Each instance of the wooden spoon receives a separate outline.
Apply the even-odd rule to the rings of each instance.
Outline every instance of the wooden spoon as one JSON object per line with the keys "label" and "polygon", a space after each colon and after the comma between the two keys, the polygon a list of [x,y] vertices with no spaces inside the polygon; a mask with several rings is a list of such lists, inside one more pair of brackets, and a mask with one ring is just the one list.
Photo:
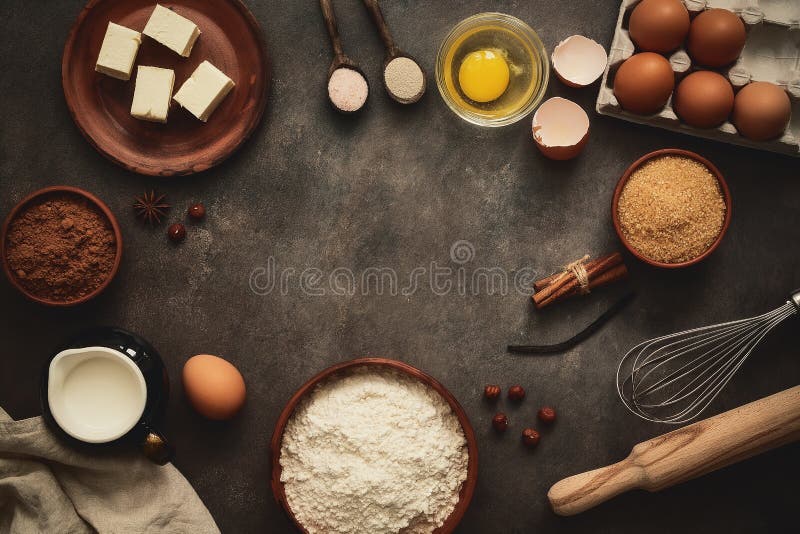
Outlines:
{"label": "wooden spoon", "polygon": [[[403,104],[411,104],[419,101],[425,92],[426,88],[426,73],[417,60],[412,56],[399,49],[396,45],[384,18],[377,0],[364,0],[364,4],[369,12],[374,23],[378,30],[385,47],[386,51],[383,67],[383,84],[385,89],[390,97],[397,102]],[[415,95],[409,98],[404,98],[393,93],[386,82],[386,68],[390,62],[400,57],[404,57],[413,61],[419,68],[422,73],[422,85],[420,91]]]}
{"label": "wooden spoon", "polygon": [[657,491],[702,475],[768,450],[800,439],[800,385],[635,445],[629,457],[616,464],[573,476],[556,483],[549,491],[548,498],[555,513],[564,516],[578,514],[630,489],[644,489],[648,491]]}
{"label": "wooden spoon", "polygon": [[[369,87],[366,75],[356,63],[344,53],[331,0],[320,0],[320,5],[330,39],[334,54],[334,57],[330,66],[328,76],[328,84],[334,72],[341,68],[347,68],[355,71],[360,74],[367,84],[367,89],[369,94]],[[346,110],[339,108],[331,99],[331,104],[339,111],[343,113],[355,113],[364,107],[363,105],[355,110]]]}

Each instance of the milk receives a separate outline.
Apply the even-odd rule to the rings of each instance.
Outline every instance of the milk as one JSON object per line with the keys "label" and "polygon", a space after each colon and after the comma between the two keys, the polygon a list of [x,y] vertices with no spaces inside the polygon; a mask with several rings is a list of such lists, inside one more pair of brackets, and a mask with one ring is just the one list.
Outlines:
{"label": "milk", "polygon": [[51,412],[56,422],[66,433],[79,440],[94,443],[108,442],[123,436],[135,426],[144,411],[147,395],[144,377],[134,362],[121,352],[104,347],[89,347],[77,349],[71,349],[60,353],[51,361],[48,378],[48,401]]}

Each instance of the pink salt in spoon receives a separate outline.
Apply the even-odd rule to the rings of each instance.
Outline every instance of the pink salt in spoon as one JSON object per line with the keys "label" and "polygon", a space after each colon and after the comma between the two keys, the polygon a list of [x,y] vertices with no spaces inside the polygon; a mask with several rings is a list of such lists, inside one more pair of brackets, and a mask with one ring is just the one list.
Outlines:
{"label": "pink salt in spoon", "polygon": [[329,100],[336,110],[345,113],[355,113],[363,108],[369,94],[369,86],[365,75],[356,63],[344,53],[331,0],[320,0],[320,5],[334,53],[334,57],[330,66],[327,86]]}

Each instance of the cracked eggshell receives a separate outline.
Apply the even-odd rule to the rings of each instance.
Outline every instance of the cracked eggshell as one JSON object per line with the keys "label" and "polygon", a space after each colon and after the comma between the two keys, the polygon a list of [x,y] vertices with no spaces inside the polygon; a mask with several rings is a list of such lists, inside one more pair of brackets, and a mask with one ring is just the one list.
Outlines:
{"label": "cracked eggshell", "polygon": [[577,104],[569,100],[559,97],[553,97],[544,102],[533,115],[532,126],[533,137],[537,146],[544,156],[554,160],[567,160],[576,157],[583,149],[589,137],[589,118],[585,111]]}
{"label": "cracked eggshell", "polygon": [[580,35],[573,35],[560,42],[555,48],[551,56],[553,68],[559,80],[570,87],[585,87],[593,83],[602,76],[607,64],[608,58],[606,51],[602,46],[593,40]]}

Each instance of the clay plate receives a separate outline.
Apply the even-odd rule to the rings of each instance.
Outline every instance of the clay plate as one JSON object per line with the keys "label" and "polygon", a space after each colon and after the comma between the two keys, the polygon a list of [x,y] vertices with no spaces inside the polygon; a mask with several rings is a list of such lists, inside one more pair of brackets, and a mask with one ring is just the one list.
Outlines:
{"label": "clay plate", "polygon": [[[156,4],[155,0],[90,0],[79,16],[68,37],[62,60],[62,83],[67,105],[79,129],[95,148],[114,162],[136,173],[162,176],[191,174],[205,170],[223,161],[250,136],[260,121],[265,108],[269,78],[269,62],[257,21],[240,0],[168,1],[160,3],[196,23],[201,31],[189,58],[184,58],[144,34],[130,80],[123,81],[95,72],[94,68],[108,23],[111,21],[141,32]],[[166,125],[134,119],[130,114],[137,65],[171,68],[175,71],[174,93],[203,60],[208,60],[229,76],[236,85],[205,124],[173,102]]]}
{"label": "clay plate", "polygon": [[[620,239],[629,252],[642,261],[657,267],[672,269],[687,267],[699,263],[708,257],[718,248],[730,225],[732,208],[732,200],[728,186],[721,172],[709,161],[696,153],[680,149],[669,148],[659,150],[646,154],[632,164],[625,172],[617,184],[612,201],[612,219],[615,230]],[[618,212],[618,205],[620,196],[625,185],[633,172],[646,162],[662,156],[680,156],[692,159],[706,166],[713,175],[717,178],[726,207],[725,219],[719,234],[714,242],[703,254],[689,261],[677,263],[666,263],[653,260],[643,255],[631,246],[625,237],[620,224]]]}
{"label": "clay plate", "polygon": [[338,364],[324,370],[305,383],[290,399],[278,419],[271,441],[271,455],[272,471],[271,484],[274,497],[284,509],[296,527],[302,532],[306,532],[296,519],[287,502],[283,484],[280,480],[281,475],[280,454],[283,435],[286,425],[300,400],[321,382],[336,374],[349,371],[357,367],[365,366],[395,370],[417,379],[438,392],[449,404],[459,420],[467,442],[468,456],[468,465],[467,478],[461,487],[459,501],[453,511],[441,527],[435,530],[435,534],[449,534],[453,532],[463,517],[470,503],[477,483],[478,465],[477,444],[474,432],[465,412],[453,395],[441,384],[432,377],[410,365],[394,360],[382,358],[361,358]]}
{"label": "clay plate", "polygon": [[[10,212],[4,222],[0,231],[0,257],[3,269],[10,283],[26,297],[35,302],[49,306],[58,307],[64,307],[73,306],[87,301],[102,293],[116,275],[119,269],[122,255],[122,234],[116,218],[106,204],[89,192],[72,186],[51,186],[33,192],[18,203]],[[72,194],[86,199],[105,215],[114,233],[116,244],[116,251],[114,263],[105,281],[92,292],[78,299],[70,301],[59,301],[46,299],[31,293],[20,284],[11,270],[6,253],[6,240],[10,225],[19,212],[32,201],[42,197],[61,193]]]}

